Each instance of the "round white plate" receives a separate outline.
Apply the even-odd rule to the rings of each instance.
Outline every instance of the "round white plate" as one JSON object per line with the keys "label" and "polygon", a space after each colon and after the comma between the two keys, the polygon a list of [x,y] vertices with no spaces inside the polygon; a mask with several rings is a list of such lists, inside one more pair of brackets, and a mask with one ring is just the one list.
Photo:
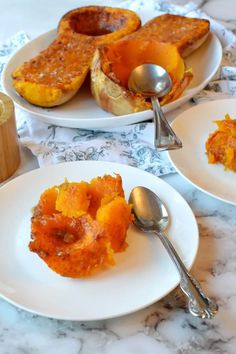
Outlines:
{"label": "round white plate", "polygon": [[[101,109],[91,95],[88,81],[84,84],[75,97],[65,104],[54,108],[42,108],[32,105],[18,95],[12,86],[12,82],[11,75],[14,69],[20,65],[25,61],[33,57],[50,44],[56,35],[56,31],[52,30],[31,41],[18,51],[10,60],[6,66],[3,75],[3,87],[5,91],[14,101],[19,107],[32,114],[42,121],[60,126],[82,128],[100,128],[121,126],[139,122],[152,118],[152,112],[151,110],[120,116],[115,116]],[[169,112],[188,100],[204,88],[211,79],[217,70],[221,62],[222,54],[222,48],[219,40],[215,35],[210,34],[207,40],[202,46],[186,59],[186,66],[193,69],[194,78],[190,86],[186,89],[181,97],[175,101],[164,106],[164,112]]]}
{"label": "round white plate", "polygon": [[179,281],[178,272],[157,238],[151,235],[147,236],[132,225],[128,231],[127,239],[129,246],[126,251],[115,256],[116,262],[115,266],[86,279],[78,279],[64,278],[54,272],[35,254],[29,251],[31,209],[37,202],[43,190],[53,185],[61,183],[66,176],[71,181],[89,180],[94,177],[108,174],[119,173],[122,177],[125,192],[127,199],[133,186],[143,185],[151,189],[159,195],[166,204],[169,211],[171,220],[167,233],[187,267],[190,268],[195,258],[198,247],[198,229],[194,215],[185,200],[168,184],[155,176],[141,170],[123,165],[106,162],[95,162],[73,162],[60,164],[32,171],[13,180],[0,189],[0,227],[1,231],[0,244],[1,253],[0,262],[0,293],[3,298],[19,307],[44,316],[60,319],[75,320],[96,320],[110,318],[130,313],[147,306],[160,299],[176,287]]}
{"label": "round white plate", "polygon": [[176,118],[172,124],[174,130],[183,142],[183,149],[169,152],[169,156],[171,161],[179,173],[200,190],[216,198],[234,205],[236,205],[236,173],[229,170],[224,170],[223,164],[208,164],[207,156],[205,151],[205,144],[209,134],[213,132],[217,129],[217,125],[213,122],[214,120],[223,119],[226,113],[230,114],[232,118],[236,119],[236,99],[224,99],[201,104],[185,111]]}

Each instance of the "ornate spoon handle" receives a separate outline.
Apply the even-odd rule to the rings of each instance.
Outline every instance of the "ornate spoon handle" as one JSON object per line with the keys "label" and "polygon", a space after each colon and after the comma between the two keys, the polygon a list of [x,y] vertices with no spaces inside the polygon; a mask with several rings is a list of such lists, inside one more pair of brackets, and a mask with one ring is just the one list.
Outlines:
{"label": "ornate spoon handle", "polygon": [[180,274],[181,279],[180,282],[180,286],[182,290],[188,298],[188,307],[191,314],[198,317],[205,318],[212,318],[218,312],[218,307],[217,303],[213,300],[208,298],[203,292],[201,288],[199,283],[190,275],[183,263],[172,244],[169,240],[164,234],[159,232],[154,232],[159,238],[162,242],[176,266]]}
{"label": "ornate spoon handle", "polygon": [[155,139],[154,143],[157,148],[161,150],[170,150],[182,148],[182,143],[173,130],[166,119],[163,113],[161,108],[157,97],[153,96],[151,98],[154,116],[155,132]]}

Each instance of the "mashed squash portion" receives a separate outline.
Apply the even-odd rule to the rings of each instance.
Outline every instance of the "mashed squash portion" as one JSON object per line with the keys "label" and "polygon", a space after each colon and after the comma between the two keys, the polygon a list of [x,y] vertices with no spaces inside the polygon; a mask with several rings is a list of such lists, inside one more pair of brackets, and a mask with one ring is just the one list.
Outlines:
{"label": "mashed squash portion", "polygon": [[31,223],[31,239],[29,245],[29,249],[43,259],[52,270],[63,276],[68,277],[76,278],[88,276],[107,267],[115,264],[113,256],[115,252],[120,252],[125,250],[127,246],[126,237],[128,228],[132,220],[131,207],[125,200],[121,177],[118,175],[112,176],[107,175],[92,179],[91,183],[83,182],[68,182],[67,180],[58,186],[54,186],[44,191],[41,195],[38,204],[34,207]]}
{"label": "mashed squash portion", "polygon": [[227,113],[224,120],[219,120],[215,121],[218,127],[216,131],[209,135],[209,137],[206,143],[206,151],[208,158],[208,162],[212,164],[219,163],[223,164],[225,167],[225,169],[229,169],[236,172],[236,119],[232,119]]}

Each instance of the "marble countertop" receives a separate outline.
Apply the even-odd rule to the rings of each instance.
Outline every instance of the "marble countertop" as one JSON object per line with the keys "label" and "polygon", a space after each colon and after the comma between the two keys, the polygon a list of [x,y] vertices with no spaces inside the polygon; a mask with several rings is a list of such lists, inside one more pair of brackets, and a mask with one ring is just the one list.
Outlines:
{"label": "marble countertop", "polygon": [[[191,316],[186,310],[185,299],[178,288],[160,301],[145,309],[129,315],[104,321],[88,322],[76,322],[57,320],[41,317],[22,310],[1,299],[0,304],[0,354],[96,354],[165,354],[176,353],[180,354],[199,353],[203,354],[230,353],[234,354],[236,350],[236,220],[236,207],[217,200],[196,189],[176,173],[162,178],[170,184],[185,198],[191,207],[197,219],[200,233],[200,245],[198,254],[191,272],[201,283],[204,290],[211,296],[217,299],[219,306],[219,312],[213,320],[202,320]],[[69,9],[88,3],[84,1],[77,2],[58,0],[55,8],[46,4],[47,0],[36,2],[29,0],[11,0],[1,5],[0,20],[1,24],[0,41],[4,40],[14,33],[22,29],[26,31],[31,38],[52,28],[52,24],[64,13]],[[209,15],[219,21],[232,30],[236,32],[236,2],[232,0],[195,0],[194,2]],[[37,162],[28,150],[22,148],[22,163],[18,174],[34,168],[37,167]],[[187,4],[186,0],[176,0],[171,3],[182,5]]]}

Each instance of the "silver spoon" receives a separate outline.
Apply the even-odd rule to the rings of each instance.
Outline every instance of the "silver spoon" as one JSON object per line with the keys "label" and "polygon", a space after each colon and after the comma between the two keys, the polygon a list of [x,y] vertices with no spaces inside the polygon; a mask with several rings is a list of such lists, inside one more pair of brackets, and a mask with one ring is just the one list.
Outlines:
{"label": "silver spoon", "polygon": [[175,264],[180,274],[180,286],[182,290],[188,297],[188,305],[189,311],[192,315],[203,318],[211,318],[218,312],[218,306],[215,301],[208,298],[203,292],[198,282],[190,275],[170,241],[163,233],[167,226],[169,221],[168,213],[166,207],[154,192],[147,188],[138,186],[133,189],[130,195],[129,201],[132,205],[132,209],[134,214],[134,224],[143,231],[153,233],[158,236],[168,252],[172,260]]}
{"label": "silver spoon", "polygon": [[166,119],[159,104],[158,97],[162,97],[170,91],[172,87],[172,82],[170,77],[166,70],[162,67],[155,64],[142,64],[134,69],[130,74],[128,82],[128,86],[130,90],[136,93],[140,93],[146,97],[152,98],[151,99],[154,115],[155,134],[154,143],[155,147],[162,151],[166,150],[170,150],[182,148],[182,143],[173,130]]}

